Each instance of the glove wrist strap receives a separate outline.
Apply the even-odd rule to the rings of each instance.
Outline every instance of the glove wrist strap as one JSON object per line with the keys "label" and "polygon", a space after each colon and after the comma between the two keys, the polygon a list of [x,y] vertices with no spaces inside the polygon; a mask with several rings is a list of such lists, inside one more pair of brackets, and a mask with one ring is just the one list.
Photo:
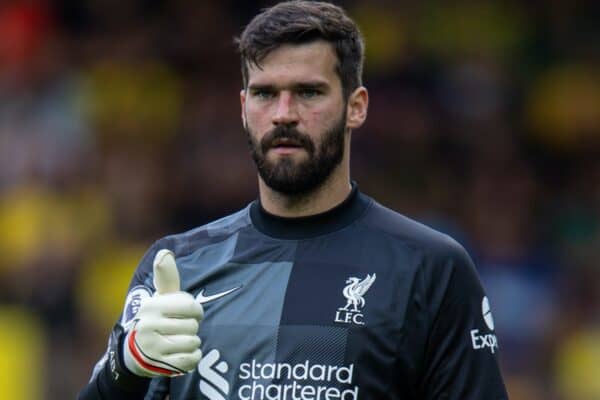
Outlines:
{"label": "glove wrist strap", "polygon": [[122,351],[124,342],[126,335],[122,326],[118,322],[114,327],[111,335],[110,344],[108,351],[107,371],[111,379],[116,385],[129,392],[136,392],[148,386],[149,379],[134,374],[128,370],[124,363]]}

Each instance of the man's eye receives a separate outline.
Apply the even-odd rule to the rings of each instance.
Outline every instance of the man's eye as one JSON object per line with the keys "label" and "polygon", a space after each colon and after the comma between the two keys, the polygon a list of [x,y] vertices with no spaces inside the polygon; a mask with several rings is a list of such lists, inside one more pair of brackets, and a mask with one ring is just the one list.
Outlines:
{"label": "man's eye", "polygon": [[301,89],[298,93],[300,97],[307,99],[313,98],[318,96],[322,93],[321,92],[315,89]]}
{"label": "man's eye", "polygon": [[274,93],[270,91],[264,90],[253,91],[253,96],[259,99],[264,99],[264,100],[273,98],[274,97]]}

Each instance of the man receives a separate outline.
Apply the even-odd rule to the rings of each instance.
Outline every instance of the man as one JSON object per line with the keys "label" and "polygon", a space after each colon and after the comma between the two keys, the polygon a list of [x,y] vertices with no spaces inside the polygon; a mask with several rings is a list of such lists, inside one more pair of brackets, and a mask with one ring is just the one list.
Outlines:
{"label": "man", "polygon": [[242,119],[258,171],[259,199],[235,214],[186,233],[163,238],[154,244],[143,258],[133,278],[121,320],[113,330],[107,354],[96,367],[92,379],[79,396],[83,399],[169,399],[315,400],[448,399],[507,399],[497,361],[498,346],[489,304],[468,255],[455,241],[384,207],[360,192],[350,179],[349,164],[351,131],[361,126],[367,115],[368,92],[362,85],[363,41],[357,28],[338,6],[317,2],[296,1],[281,3],[255,17],[239,38],[244,86],[241,92]]}

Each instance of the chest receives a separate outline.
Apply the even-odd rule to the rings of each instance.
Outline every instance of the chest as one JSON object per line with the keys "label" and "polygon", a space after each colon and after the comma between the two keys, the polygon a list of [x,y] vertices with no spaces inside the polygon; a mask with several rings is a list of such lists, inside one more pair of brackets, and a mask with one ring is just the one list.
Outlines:
{"label": "chest", "polygon": [[[266,399],[271,398],[284,399],[305,398],[309,399],[395,398],[389,388],[396,385],[398,369],[398,353],[404,333],[404,318],[411,291],[409,270],[396,267],[402,258],[402,254],[367,254],[356,248],[345,248],[340,244],[313,242],[246,252],[204,272],[188,289],[204,305],[205,317],[199,330],[204,356],[195,374],[174,380],[171,389],[187,396],[194,393],[212,398]],[[209,397],[215,390],[223,397]],[[202,258],[197,258],[197,269],[201,268]]]}

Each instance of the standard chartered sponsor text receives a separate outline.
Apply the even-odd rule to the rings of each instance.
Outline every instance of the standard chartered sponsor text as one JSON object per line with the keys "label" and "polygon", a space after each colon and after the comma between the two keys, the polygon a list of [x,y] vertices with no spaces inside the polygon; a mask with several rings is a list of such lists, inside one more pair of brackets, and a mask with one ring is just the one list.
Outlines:
{"label": "standard chartered sponsor text", "polygon": [[287,363],[260,363],[254,360],[250,362],[242,363],[239,370],[239,378],[243,381],[251,381],[241,385],[238,390],[239,400],[357,400],[359,389],[357,385],[352,386],[353,379],[354,365],[342,366],[336,366],[320,364],[311,364],[309,360],[294,365]]}

